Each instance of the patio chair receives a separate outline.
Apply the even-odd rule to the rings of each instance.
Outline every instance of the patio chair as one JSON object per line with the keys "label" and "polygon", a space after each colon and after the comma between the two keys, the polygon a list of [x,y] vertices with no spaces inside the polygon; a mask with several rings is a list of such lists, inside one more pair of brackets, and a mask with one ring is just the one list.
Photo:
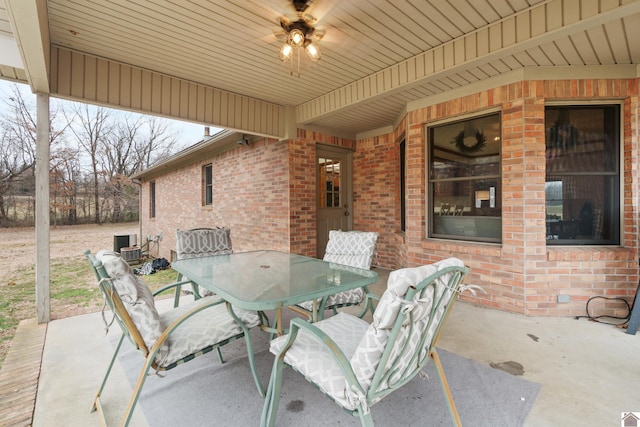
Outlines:
{"label": "patio chair", "polygon": [[[373,259],[378,232],[349,231],[331,230],[329,234],[329,240],[327,244],[323,260],[343,266],[369,270]],[[358,316],[362,317],[366,314],[367,310],[374,311],[374,301],[380,298],[376,295],[371,293],[367,286],[348,291],[342,292],[317,300],[317,319],[323,319],[325,310],[331,310],[337,315],[337,308],[358,305],[365,301],[363,307]],[[295,306],[293,311],[296,311],[313,318],[313,301],[306,301]]]}
{"label": "patio chair", "polygon": [[[230,229],[225,227],[219,227],[217,228],[196,228],[188,230],[176,230],[176,259],[182,259],[215,255],[224,255],[232,253],[232,244],[230,236]],[[179,272],[176,279],[177,282],[187,280],[187,284],[177,286],[174,299],[174,307],[178,306],[181,293],[183,291],[188,294],[193,294],[195,299],[205,296],[211,296],[212,292],[205,290],[200,290],[198,285],[184,278]]]}
{"label": "patio chair", "polygon": [[270,350],[275,356],[260,426],[274,426],[277,415],[282,383],[283,368],[286,363],[341,407],[354,416],[359,416],[363,426],[373,426],[370,408],[390,393],[400,388],[421,372],[431,358],[435,364],[453,421],[460,427],[460,420],[435,347],[439,333],[459,293],[466,289],[462,282],[468,270],[458,258],[449,258],[429,265],[392,271],[389,276],[387,289],[382,296],[376,309],[371,324],[355,316],[343,312],[313,324],[298,318],[292,319],[289,333],[270,342]]}
{"label": "patio chair", "polygon": [[125,337],[129,339],[136,349],[140,351],[145,361],[130,399],[122,424],[128,425],[150,369],[157,371],[166,371],[215,349],[222,364],[224,362],[220,353],[220,347],[236,339],[245,338],[251,369],[259,392],[263,397],[264,393],[256,371],[249,329],[259,324],[259,316],[255,313],[238,309],[231,311],[225,302],[216,296],[204,297],[183,306],[159,313],[155,307],[154,296],[179,284],[175,283],[164,287],[152,294],[143,280],[135,276],[130,266],[116,252],[100,251],[95,256],[87,250],[85,254],[98,280],[99,287],[108,307],[114,315],[109,323],[103,310],[103,316],[107,329],[115,320],[121,329],[122,333],[91,407],[92,412],[98,410],[102,424],[107,425],[101,401],[101,395]]}

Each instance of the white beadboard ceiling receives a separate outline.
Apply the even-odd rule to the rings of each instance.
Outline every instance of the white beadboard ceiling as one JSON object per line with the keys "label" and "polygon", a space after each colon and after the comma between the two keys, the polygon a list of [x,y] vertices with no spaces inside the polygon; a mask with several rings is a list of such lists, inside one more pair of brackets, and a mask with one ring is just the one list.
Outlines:
{"label": "white beadboard ceiling", "polygon": [[39,90],[35,75],[42,61],[29,36],[35,32],[14,31],[30,10],[23,4],[31,4],[31,10],[44,10],[39,27],[48,29],[34,42],[103,58],[278,105],[294,107],[298,124],[312,128],[327,129],[346,135],[354,135],[394,125],[412,105],[443,97],[522,70],[544,70],[565,78],[581,71],[601,68],[614,77],[617,70],[633,70],[640,61],[640,0],[314,0],[307,12],[318,19],[317,27],[327,31],[321,42],[322,59],[314,64],[301,55],[301,77],[291,76],[289,66],[278,59],[280,43],[274,35],[279,29],[278,19],[283,15],[296,16],[289,0],[41,0],[0,0],[0,38],[14,39],[21,48],[24,62],[29,65],[24,69],[5,65],[0,51],[0,77],[29,83],[34,90]]}

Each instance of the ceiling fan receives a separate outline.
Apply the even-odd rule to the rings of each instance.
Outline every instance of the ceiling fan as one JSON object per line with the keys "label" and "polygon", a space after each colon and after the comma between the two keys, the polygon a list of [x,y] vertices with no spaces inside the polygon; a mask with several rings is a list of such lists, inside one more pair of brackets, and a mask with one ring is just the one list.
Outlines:
{"label": "ceiling fan", "polygon": [[276,37],[285,41],[279,51],[279,56],[282,61],[290,61],[291,65],[291,75],[293,75],[293,60],[294,52],[296,52],[298,61],[297,70],[298,78],[300,75],[300,50],[304,50],[310,60],[314,62],[320,60],[321,56],[317,43],[324,35],[326,31],[315,28],[317,22],[316,18],[306,12],[313,2],[312,0],[292,0],[291,2],[296,12],[296,17],[293,19],[285,15],[278,20],[282,31],[276,33]]}

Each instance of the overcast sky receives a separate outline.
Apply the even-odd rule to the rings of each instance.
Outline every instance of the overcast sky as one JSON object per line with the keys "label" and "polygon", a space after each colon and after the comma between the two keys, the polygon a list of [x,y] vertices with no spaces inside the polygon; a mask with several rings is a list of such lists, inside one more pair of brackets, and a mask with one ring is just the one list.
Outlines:
{"label": "overcast sky", "polygon": [[[176,131],[180,141],[180,145],[188,146],[201,141],[204,134],[204,125],[200,124],[194,124],[189,122],[165,119],[170,123],[172,128]],[[16,83],[6,80],[0,79],[0,111],[5,108],[4,98],[12,92],[12,85],[16,84]],[[22,92],[25,99],[29,99],[29,97],[35,97],[28,86],[24,84],[17,84]],[[211,132],[212,134],[220,130],[216,128],[211,127]]]}

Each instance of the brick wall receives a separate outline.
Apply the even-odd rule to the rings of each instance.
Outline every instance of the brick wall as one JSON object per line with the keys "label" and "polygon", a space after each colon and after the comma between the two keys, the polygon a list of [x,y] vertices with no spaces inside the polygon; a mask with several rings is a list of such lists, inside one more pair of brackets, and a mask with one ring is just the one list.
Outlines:
{"label": "brick wall", "polygon": [[[258,140],[247,146],[241,146],[217,155],[207,156],[187,166],[171,170],[156,179],[156,218],[149,218],[149,181],[145,180],[142,186],[141,215],[143,244],[148,236],[163,235],[162,241],[151,243],[150,254],[170,259],[171,251],[175,249],[175,230],[202,227],[226,226],[230,228],[234,250],[242,251],[260,249],[272,249],[312,256],[316,256],[316,144],[333,145],[350,149],[355,149],[355,141],[299,129],[298,139],[288,141],[278,141],[271,139]],[[210,163],[213,170],[213,205],[202,206],[202,167]]]}
{"label": "brick wall", "polygon": [[[316,256],[316,177],[315,156],[317,143],[353,149],[354,228],[380,232],[375,264],[392,269],[430,263],[449,256],[460,257],[472,270],[466,282],[481,285],[487,293],[463,298],[478,304],[528,315],[555,316],[584,315],[588,299],[596,296],[633,298],[638,281],[638,202],[640,194],[638,170],[640,159],[636,124],[638,115],[638,81],[626,80],[527,81],[503,86],[409,112],[391,134],[354,141],[300,129],[296,140],[280,141],[266,139],[199,161],[156,178],[156,219],[149,219],[149,182],[143,183],[141,213],[144,236],[162,233],[163,239],[151,248],[156,255],[169,257],[169,251],[175,248],[175,230],[204,226],[227,226],[231,228],[234,248],[238,250],[269,248]],[[619,247],[578,246],[547,247],[545,227],[545,169],[544,104],[556,100],[569,101],[620,100],[623,104],[623,244]],[[502,114],[502,140],[503,240],[501,244],[471,243],[427,238],[425,125],[466,114],[499,110]],[[400,231],[400,170],[399,143],[404,139],[406,143],[406,231]],[[212,162],[214,179],[213,206],[203,207],[201,203],[201,166]],[[591,304],[591,314],[625,315],[626,307],[619,302],[599,298]],[[570,294],[571,303],[557,303],[557,294]]]}
{"label": "brick wall", "polygon": [[354,219],[353,227],[357,230],[374,231],[379,233],[374,263],[389,268],[399,268],[397,257],[397,248],[391,236],[400,230],[400,203],[398,190],[400,183],[399,149],[393,134],[383,137],[369,138],[357,142],[357,150],[354,156],[354,177],[353,181],[354,195]]}
{"label": "brick wall", "polygon": [[[408,136],[407,223],[406,240],[408,265],[427,263],[449,256],[459,256],[472,270],[467,282],[481,285],[488,294],[465,298],[482,305],[525,314],[551,316],[584,315],[589,298],[596,296],[633,298],[638,282],[637,223],[638,175],[638,142],[636,124],[638,91],[637,80],[528,81],[508,85],[414,111],[408,114]],[[622,247],[546,247],[545,232],[545,154],[544,103],[556,100],[573,100],[577,102],[583,100],[624,100],[623,118],[624,128],[623,171],[624,175],[624,242]],[[445,241],[426,238],[425,145],[425,124],[464,114],[484,111],[497,108],[502,114],[502,135],[503,241],[501,245]],[[590,304],[590,314],[625,315],[626,307],[620,302],[597,299]],[[568,294],[572,298],[570,303],[557,303],[557,294]]]}
{"label": "brick wall", "polygon": [[315,194],[316,188],[315,145],[311,139],[300,138],[296,141],[291,141],[289,154],[290,170],[290,180],[289,185],[291,197],[290,216],[292,252],[315,257],[316,249],[316,198]]}
{"label": "brick wall", "polygon": [[[290,251],[289,212],[290,201],[289,174],[289,143],[270,140],[260,140],[248,146],[241,146],[216,156],[204,158],[193,164],[180,168],[155,179],[156,185],[156,218],[149,219],[149,182],[143,182],[141,204],[142,236],[162,234],[164,239],[151,245],[152,254],[169,259],[171,250],[175,249],[175,229],[223,226],[230,227],[234,250],[272,249]],[[213,170],[213,205],[202,206],[202,167],[210,162]]]}
{"label": "brick wall", "polygon": [[317,185],[316,172],[316,144],[330,145],[351,150],[355,149],[355,141],[302,129],[298,129],[297,140],[290,142],[289,160],[290,164],[290,173],[291,205],[290,214],[291,236],[291,252],[314,257],[316,256],[317,229],[316,218],[316,209],[317,205],[316,194]]}

